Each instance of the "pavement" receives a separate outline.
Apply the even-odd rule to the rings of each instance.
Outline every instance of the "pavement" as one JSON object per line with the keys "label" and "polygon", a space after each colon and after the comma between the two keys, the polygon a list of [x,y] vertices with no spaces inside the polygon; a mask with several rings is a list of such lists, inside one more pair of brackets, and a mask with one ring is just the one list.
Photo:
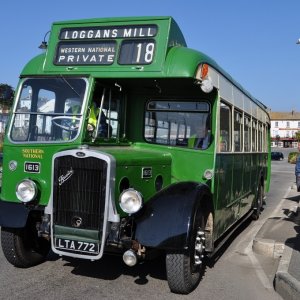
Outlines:
{"label": "pavement", "polygon": [[297,190],[294,184],[282,200],[278,209],[266,221],[256,235],[254,239],[252,248],[254,253],[268,257],[279,261],[274,280],[274,288],[279,295],[285,300],[300,300],[300,194]]}

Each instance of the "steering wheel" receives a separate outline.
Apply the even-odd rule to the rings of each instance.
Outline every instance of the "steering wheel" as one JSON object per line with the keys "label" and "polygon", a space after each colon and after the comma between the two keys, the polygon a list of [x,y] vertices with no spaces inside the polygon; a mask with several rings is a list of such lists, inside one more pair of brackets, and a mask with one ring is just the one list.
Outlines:
{"label": "steering wheel", "polygon": [[[73,132],[78,130],[78,126],[75,126],[74,121],[80,121],[80,118],[72,116],[55,116],[57,117],[53,117],[52,120],[51,120],[54,125],[63,129],[69,132]],[[65,120],[65,122],[61,122],[65,124],[64,125],[56,122],[58,121],[55,120]]]}

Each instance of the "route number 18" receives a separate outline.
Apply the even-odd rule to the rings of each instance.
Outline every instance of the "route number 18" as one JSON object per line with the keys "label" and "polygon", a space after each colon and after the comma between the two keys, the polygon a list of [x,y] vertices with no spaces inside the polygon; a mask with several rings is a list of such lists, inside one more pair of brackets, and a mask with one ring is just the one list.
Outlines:
{"label": "route number 18", "polygon": [[153,60],[155,51],[155,41],[153,40],[127,40],[122,42],[119,59],[119,64],[127,64],[131,65],[138,64],[151,64]]}

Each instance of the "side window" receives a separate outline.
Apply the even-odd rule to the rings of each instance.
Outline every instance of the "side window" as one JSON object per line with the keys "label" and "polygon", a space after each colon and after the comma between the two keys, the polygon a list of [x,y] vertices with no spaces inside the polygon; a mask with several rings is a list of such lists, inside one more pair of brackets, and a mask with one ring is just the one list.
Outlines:
{"label": "side window", "polygon": [[144,137],[147,142],[166,145],[179,146],[197,149],[204,149],[208,148],[211,140],[210,135],[210,131],[211,127],[210,122],[210,107],[208,102],[202,101],[197,102],[187,101],[182,102],[178,101],[159,101],[150,101],[147,105],[145,116],[145,124]]}
{"label": "side window", "polygon": [[253,119],[252,122],[252,152],[256,152],[257,150],[257,121]]}
{"label": "side window", "polygon": [[262,151],[263,137],[263,132],[262,123],[259,122],[258,125],[258,152],[261,152]]}
{"label": "side window", "polygon": [[244,151],[246,152],[250,152],[251,150],[251,121],[250,117],[245,115],[244,118]]}
{"label": "side window", "polygon": [[220,110],[220,126],[219,147],[219,151],[222,152],[227,152],[231,151],[231,107],[225,103],[221,103]]}
{"label": "side window", "polygon": [[243,144],[243,140],[242,121],[242,113],[236,110],[234,110],[234,151],[237,152],[241,152],[242,150]]}
{"label": "side window", "polygon": [[269,141],[268,128],[268,124],[265,124],[264,129],[264,151],[267,152],[268,152]]}

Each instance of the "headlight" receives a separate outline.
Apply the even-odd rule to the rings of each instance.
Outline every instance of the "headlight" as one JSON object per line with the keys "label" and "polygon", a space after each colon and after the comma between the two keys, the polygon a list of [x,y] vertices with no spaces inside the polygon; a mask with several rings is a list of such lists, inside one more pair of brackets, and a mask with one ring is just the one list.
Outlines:
{"label": "headlight", "polygon": [[120,206],[123,211],[130,214],[137,213],[135,212],[139,211],[142,206],[143,202],[141,194],[137,191],[133,189],[129,189],[124,191],[123,191],[120,196],[119,201]]}
{"label": "headlight", "polygon": [[16,195],[19,200],[25,203],[29,202],[35,199],[37,192],[37,187],[35,183],[31,180],[27,179],[25,179],[18,184],[16,188]]}

